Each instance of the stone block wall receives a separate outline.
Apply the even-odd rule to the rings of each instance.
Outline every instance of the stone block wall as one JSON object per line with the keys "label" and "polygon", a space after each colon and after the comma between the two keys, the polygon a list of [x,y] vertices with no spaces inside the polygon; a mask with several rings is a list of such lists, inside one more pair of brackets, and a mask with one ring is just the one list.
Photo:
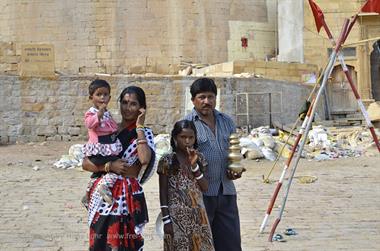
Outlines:
{"label": "stone block wall", "polygon": [[[136,1],[114,0],[93,1],[89,0],[68,0],[64,1],[56,0],[46,1],[34,0],[26,1],[0,0],[0,43],[12,43],[17,55],[21,55],[20,51],[23,44],[36,43],[51,44],[55,49],[55,62],[56,70],[67,75],[81,73],[85,74],[98,73],[116,74],[121,73],[143,73],[147,72],[166,73],[177,73],[179,65],[183,61],[195,63],[206,63],[213,64],[227,61],[229,52],[228,42],[235,42],[240,43],[240,35],[231,37],[236,26],[230,26],[228,21],[248,23],[243,33],[262,29],[256,25],[265,25],[268,21],[269,9],[272,5],[268,5],[266,0],[249,1],[245,0],[176,1],[162,0]],[[0,72],[14,72],[15,66],[11,67],[5,58],[0,58]],[[254,51],[265,51],[259,45],[259,41],[255,41],[257,45]]]}
{"label": "stone block wall", "polygon": [[[22,78],[15,76],[0,76],[0,142],[4,143],[20,141],[71,140],[86,140],[87,132],[83,124],[83,113],[92,105],[88,99],[88,85],[95,78],[88,76],[79,77],[75,76],[52,79],[30,78]],[[172,76],[162,77],[130,76],[120,76],[104,78],[111,84],[111,100],[109,108],[116,120],[120,122],[120,115],[117,102],[118,95],[126,87],[130,85],[136,85],[141,87],[145,90],[148,104],[146,125],[152,128],[155,133],[169,133],[174,123],[185,115],[185,102],[186,90],[196,78]],[[241,112],[246,106],[245,102],[236,107],[236,93],[248,93],[254,95],[253,93],[275,93],[272,100],[271,107],[273,113],[272,120],[276,120],[282,123],[293,123],[297,117],[298,111],[311,90],[311,86],[307,85],[264,79],[248,78],[226,78],[220,77],[214,78],[220,91],[220,110],[228,114],[238,122],[235,115]],[[252,112],[248,115],[253,126],[268,125],[268,118],[269,110],[265,94],[260,98],[250,98],[249,103]],[[247,125],[243,121],[240,126]]]}
{"label": "stone block wall", "polygon": [[20,55],[16,55],[16,47],[14,43],[10,42],[1,42],[0,40],[0,72],[2,72],[8,74],[13,75],[17,74],[18,70],[18,65],[20,61]]}
{"label": "stone block wall", "polygon": [[290,63],[271,61],[264,61],[242,60],[234,62],[234,74],[237,74],[247,72],[251,72],[260,75],[265,78],[270,79],[285,81],[296,82],[303,82],[305,81],[304,77],[311,74],[318,75],[318,68],[316,65],[308,64],[294,63]]}
{"label": "stone block wall", "polygon": [[200,76],[204,75],[207,76],[230,76],[234,74],[248,73],[258,75],[267,79],[279,80],[283,81],[296,82],[306,82],[307,78],[313,74],[316,76],[318,73],[318,66],[310,64],[292,63],[279,62],[273,61],[268,61],[252,60],[246,59],[248,60],[237,60],[220,64],[218,64],[203,68],[199,69],[193,69],[193,74]]}

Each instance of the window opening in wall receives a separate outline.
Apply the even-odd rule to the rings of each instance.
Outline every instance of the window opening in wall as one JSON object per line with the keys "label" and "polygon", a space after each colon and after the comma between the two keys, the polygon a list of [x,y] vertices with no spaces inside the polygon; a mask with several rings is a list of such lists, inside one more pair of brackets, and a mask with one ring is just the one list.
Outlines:
{"label": "window opening in wall", "polygon": [[[342,51],[345,57],[356,57],[356,47],[345,47],[347,48],[343,48]],[[328,56],[330,56],[333,50],[333,48],[328,48]]]}
{"label": "window opening in wall", "polygon": [[246,49],[248,46],[248,38],[247,38],[243,36],[242,38],[241,36],[241,44],[242,48]]}
{"label": "window opening in wall", "polygon": [[282,123],[283,106],[282,97],[282,92],[244,92],[240,93],[235,93],[235,104],[236,126],[243,128],[247,128],[248,132],[252,128],[269,125],[271,128],[274,121]]}

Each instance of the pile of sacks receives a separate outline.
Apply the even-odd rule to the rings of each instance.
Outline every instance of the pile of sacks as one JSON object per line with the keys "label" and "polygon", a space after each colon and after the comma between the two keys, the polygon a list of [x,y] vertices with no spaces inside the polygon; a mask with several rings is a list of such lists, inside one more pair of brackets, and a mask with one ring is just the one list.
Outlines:
{"label": "pile of sacks", "polygon": [[73,144],[69,149],[68,155],[62,155],[60,159],[54,163],[54,166],[58,168],[66,169],[70,169],[82,166],[82,162],[84,157],[84,155],[82,151],[83,144]]}
{"label": "pile of sacks", "polygon": [[170,135],[168,134],[160,134],[156,136],[155,135],[154,140],[156,151],[156,159],[158,160],[166,153],[167,153],[171,152],[170,137]]}
{"label": "pile of sacks", "polygon": [[[71,146],[70,146],[69,150],[68,155],[62,155],[60,159],[56,161],[53,165],[58,168],[67,169],[77,168],[81,168],[82,167],[82,163],[84,156],[84,154],[82,150],[83,144],[75,144]],[[157,160],[159,160],[163,154],[167,153],[171,151],[170,140],[170,135],[166,134],[160,134],[156,136],[155,135],[154,141],[156,149],[156,156]]]}
{"label": "pile of sacks", "polygon": [[240,141],[241,152],[245,158],[250,159],[259,159],[264,158],[273,161],[277,158],[276,147],[277,149],[277,144],[275,140],[272,135],[272,130],[267,126],[265,127],[259,127],[252,130],[251,131],[248,136],[240,137],[239,141]]}

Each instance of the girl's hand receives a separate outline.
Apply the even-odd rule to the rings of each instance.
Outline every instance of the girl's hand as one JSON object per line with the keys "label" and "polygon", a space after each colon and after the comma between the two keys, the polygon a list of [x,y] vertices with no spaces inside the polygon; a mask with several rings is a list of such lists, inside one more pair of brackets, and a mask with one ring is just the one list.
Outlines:
{"label": "girl's hand", "polygon": [[165,224],[164,227],[164,233],[169,235],[173,236],[174,233],[173,228],[172,222]]}
{"label": "girl's hand", "polygon": [[198,153],[195,149],[191,148],[187,148],[188,158],[192,167],[195,165],[198,159]]}
{"label": "girl's hand", "polygon": [[144,108],[140,108],[139,111],[140,113],[137,118],[136,122],[136,126],[140,126],[139,125],[143,126],[145,121],[145,117],[146,111]]}
{"label": "girl's hand", "polygon": [[102,119],[103,116],[106,110],[107,106],[107,104],[103,103],[99,105],[98,113],[96,114],[98,114],[98,118],[101,119]]}

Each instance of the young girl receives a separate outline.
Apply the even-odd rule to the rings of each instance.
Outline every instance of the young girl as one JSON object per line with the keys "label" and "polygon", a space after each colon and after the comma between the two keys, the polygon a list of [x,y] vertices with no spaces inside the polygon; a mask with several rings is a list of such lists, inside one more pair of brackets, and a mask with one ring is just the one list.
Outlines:
{"label": "young girl", "polygon": [[207,165],[206,161],[202,154],[196,151],[197,146],[196,135],[196,129],[192,121],[182,120],[175,124],[171,134],[171,144],[173,151],[160,159],[158,166],[161,211],[165,234],[164,241],[164,251],[199,250],[205,251],[214,250],[212,235],[207,215],[203,201],[202,191],[207,191],[208,187],[208,183],[203,174]]}
{"label": "young girl", "polygon": [[[116,137],[117,128],[117,124],[113,119],[110,113],[107,109],[107,106],[110,100],[110,85],[104,80],[97,79],[91,82],[89,86],[89,99],[93,102],[93,106],[85,114],[85,125],[88,129],[88,141],[83,148],[84,155],[88,157],[94,164],[99,165],[105,164],[105,172],[107,172],[98,186],[98,190],[104,200],[105,201],[110,204],[112,201],[112,194],[110,188],[112,188],[118,176],[109,172],[109,162],[118,159],[118,155],[122,150],[122,146],[120,142]],[[89,187],[92,187],[92,183],[94,179],[90,181]],[[84,203],[86,204],[88,197],[88,192]]]}

